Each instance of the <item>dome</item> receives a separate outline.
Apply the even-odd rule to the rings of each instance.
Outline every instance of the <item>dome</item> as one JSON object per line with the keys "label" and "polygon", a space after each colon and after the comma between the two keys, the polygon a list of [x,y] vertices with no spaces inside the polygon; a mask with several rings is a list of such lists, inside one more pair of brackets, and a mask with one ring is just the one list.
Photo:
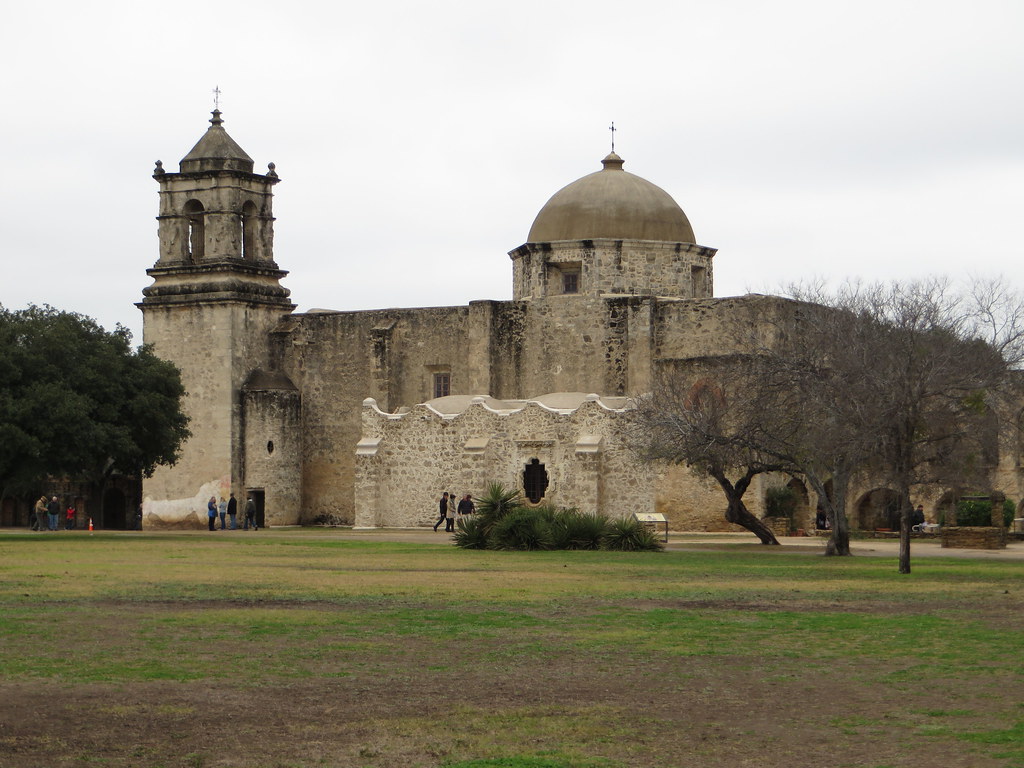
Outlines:
{"label": "dome", "polygon": [[529,233],[528,242],[544,242],[606,238],[696,243],[693,231],[684,212],[668,193],[651,183],[622,169],[623,160],[612,151],[602,162],[604,169],[579,179],[557,192],[538,213]]}

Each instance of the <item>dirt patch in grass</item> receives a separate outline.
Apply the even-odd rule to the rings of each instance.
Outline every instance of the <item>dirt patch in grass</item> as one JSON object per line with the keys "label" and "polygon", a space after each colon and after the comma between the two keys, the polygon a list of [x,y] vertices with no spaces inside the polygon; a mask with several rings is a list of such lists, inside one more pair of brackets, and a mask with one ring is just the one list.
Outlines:
{"label": "dirt patch in grass", "polygon": [[[369,633],[351,627],[308,638],[289,631],[246,634],[243,629],[188,638],[159,634],[186,610],[206,633],[205,612],[259,608],[246,602],[96,604],[76,618],[75,649],[84,656],[130,654],[134,635],[148,635],[144,655],[163,642],[171,669],[177,656],[204,655],[202,679],[84,681],[69,673],[0,682],[0,767],[149,766],[311,768],[315,766],[374,768],[453,765],[472,758],[542,757],[559,766],[715,766],[816,766],[997,767],[1020,765],[1020,754],[963,740],[960,734],[1013,725],[1024,713],[1019,704],[1020,677],[1007,681],[1004,668],[923,670],[913,655],[856,660],[760,654],[756,647],[740,653],[646,651],[626,643],[579,643],[569,628],[576,621],[594,621],[593,604],[550,610],[530,605],[530,620],[512,632],[473,635],[425,631]],[[601,607],[629,611],[642,607],[673,611],[766,610],[768,605],[716,605],[676,601],[604,602]],[[53,653],[62,640],[58,626],[52,638],[5,646],[3,654]],[[273,610],[342,613],[353,605],[278,602]],[[358,608],[370,624],[388,625],[394,618],[373,616],[375,605],[368,602]],[[887,616],[893,605],[858,607]],[[1017,618],[1006,618],[1006,628],[1021,628]]]}

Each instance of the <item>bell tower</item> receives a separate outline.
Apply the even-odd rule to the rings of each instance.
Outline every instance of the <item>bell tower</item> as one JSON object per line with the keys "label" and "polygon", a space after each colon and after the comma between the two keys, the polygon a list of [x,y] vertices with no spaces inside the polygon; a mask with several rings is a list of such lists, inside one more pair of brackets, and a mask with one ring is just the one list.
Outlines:
{"label": "bell tower", "polygon": [[155,354],[176,364],[182,373],[192,437],[184,444],[179,462],[174,467],[162,467],[144,482],[144,513],[151,524],[180,523],[195,514],[204,523],[208,497],[226,497],[232,490],[243,503],[241,389],[251,371],[267,364],[267,332],[295,308],[280,281],[287,273],[276,266],[273,250],[273,187],[280,181],[272,162],[266,174],[253,173],[254,162],[224,129],[220,109],[214,109],[210,127],[180,163],[178,173],[167,172],[158,160],[152,177],[159,183],[159,258],[147,272],[154,282],[142,291],[143,338]]}

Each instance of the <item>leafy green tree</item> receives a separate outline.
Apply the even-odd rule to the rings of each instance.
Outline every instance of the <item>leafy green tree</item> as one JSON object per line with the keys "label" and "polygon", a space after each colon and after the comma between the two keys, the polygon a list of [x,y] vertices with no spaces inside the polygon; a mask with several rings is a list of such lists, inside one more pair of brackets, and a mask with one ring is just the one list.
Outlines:
{"label": "leafy green tree", "polygon": [[13,312],[0,307],[0,496],[31,491],[48,476],[67,476],[103,486],[113,473],[148,477],[158,465],[175,463],[180,447],[189,434],[181,405],[184,390],[176,366],[154,356],[146,346],[133,351],[130,332],[121,326],[109,333],[88,317],[47,307],[35,307]]}

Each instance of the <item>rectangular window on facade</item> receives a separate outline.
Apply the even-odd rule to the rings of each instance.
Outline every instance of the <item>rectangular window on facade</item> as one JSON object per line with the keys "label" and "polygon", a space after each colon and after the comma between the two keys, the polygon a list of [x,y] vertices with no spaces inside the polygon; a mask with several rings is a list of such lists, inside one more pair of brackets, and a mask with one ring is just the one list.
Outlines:
{"label": "rectangular window on facade", "polygon": [[563,293],[568,294],[574,294],[579,292],[579,280],[580,274],[577,272],[565,272],[562,274],[563,282]]}
{"label": "rectangular window on facade", "polygon": [[446,372],[434,373],[433,380],[434,398],[447,397],[450,393],[450,373]]}

